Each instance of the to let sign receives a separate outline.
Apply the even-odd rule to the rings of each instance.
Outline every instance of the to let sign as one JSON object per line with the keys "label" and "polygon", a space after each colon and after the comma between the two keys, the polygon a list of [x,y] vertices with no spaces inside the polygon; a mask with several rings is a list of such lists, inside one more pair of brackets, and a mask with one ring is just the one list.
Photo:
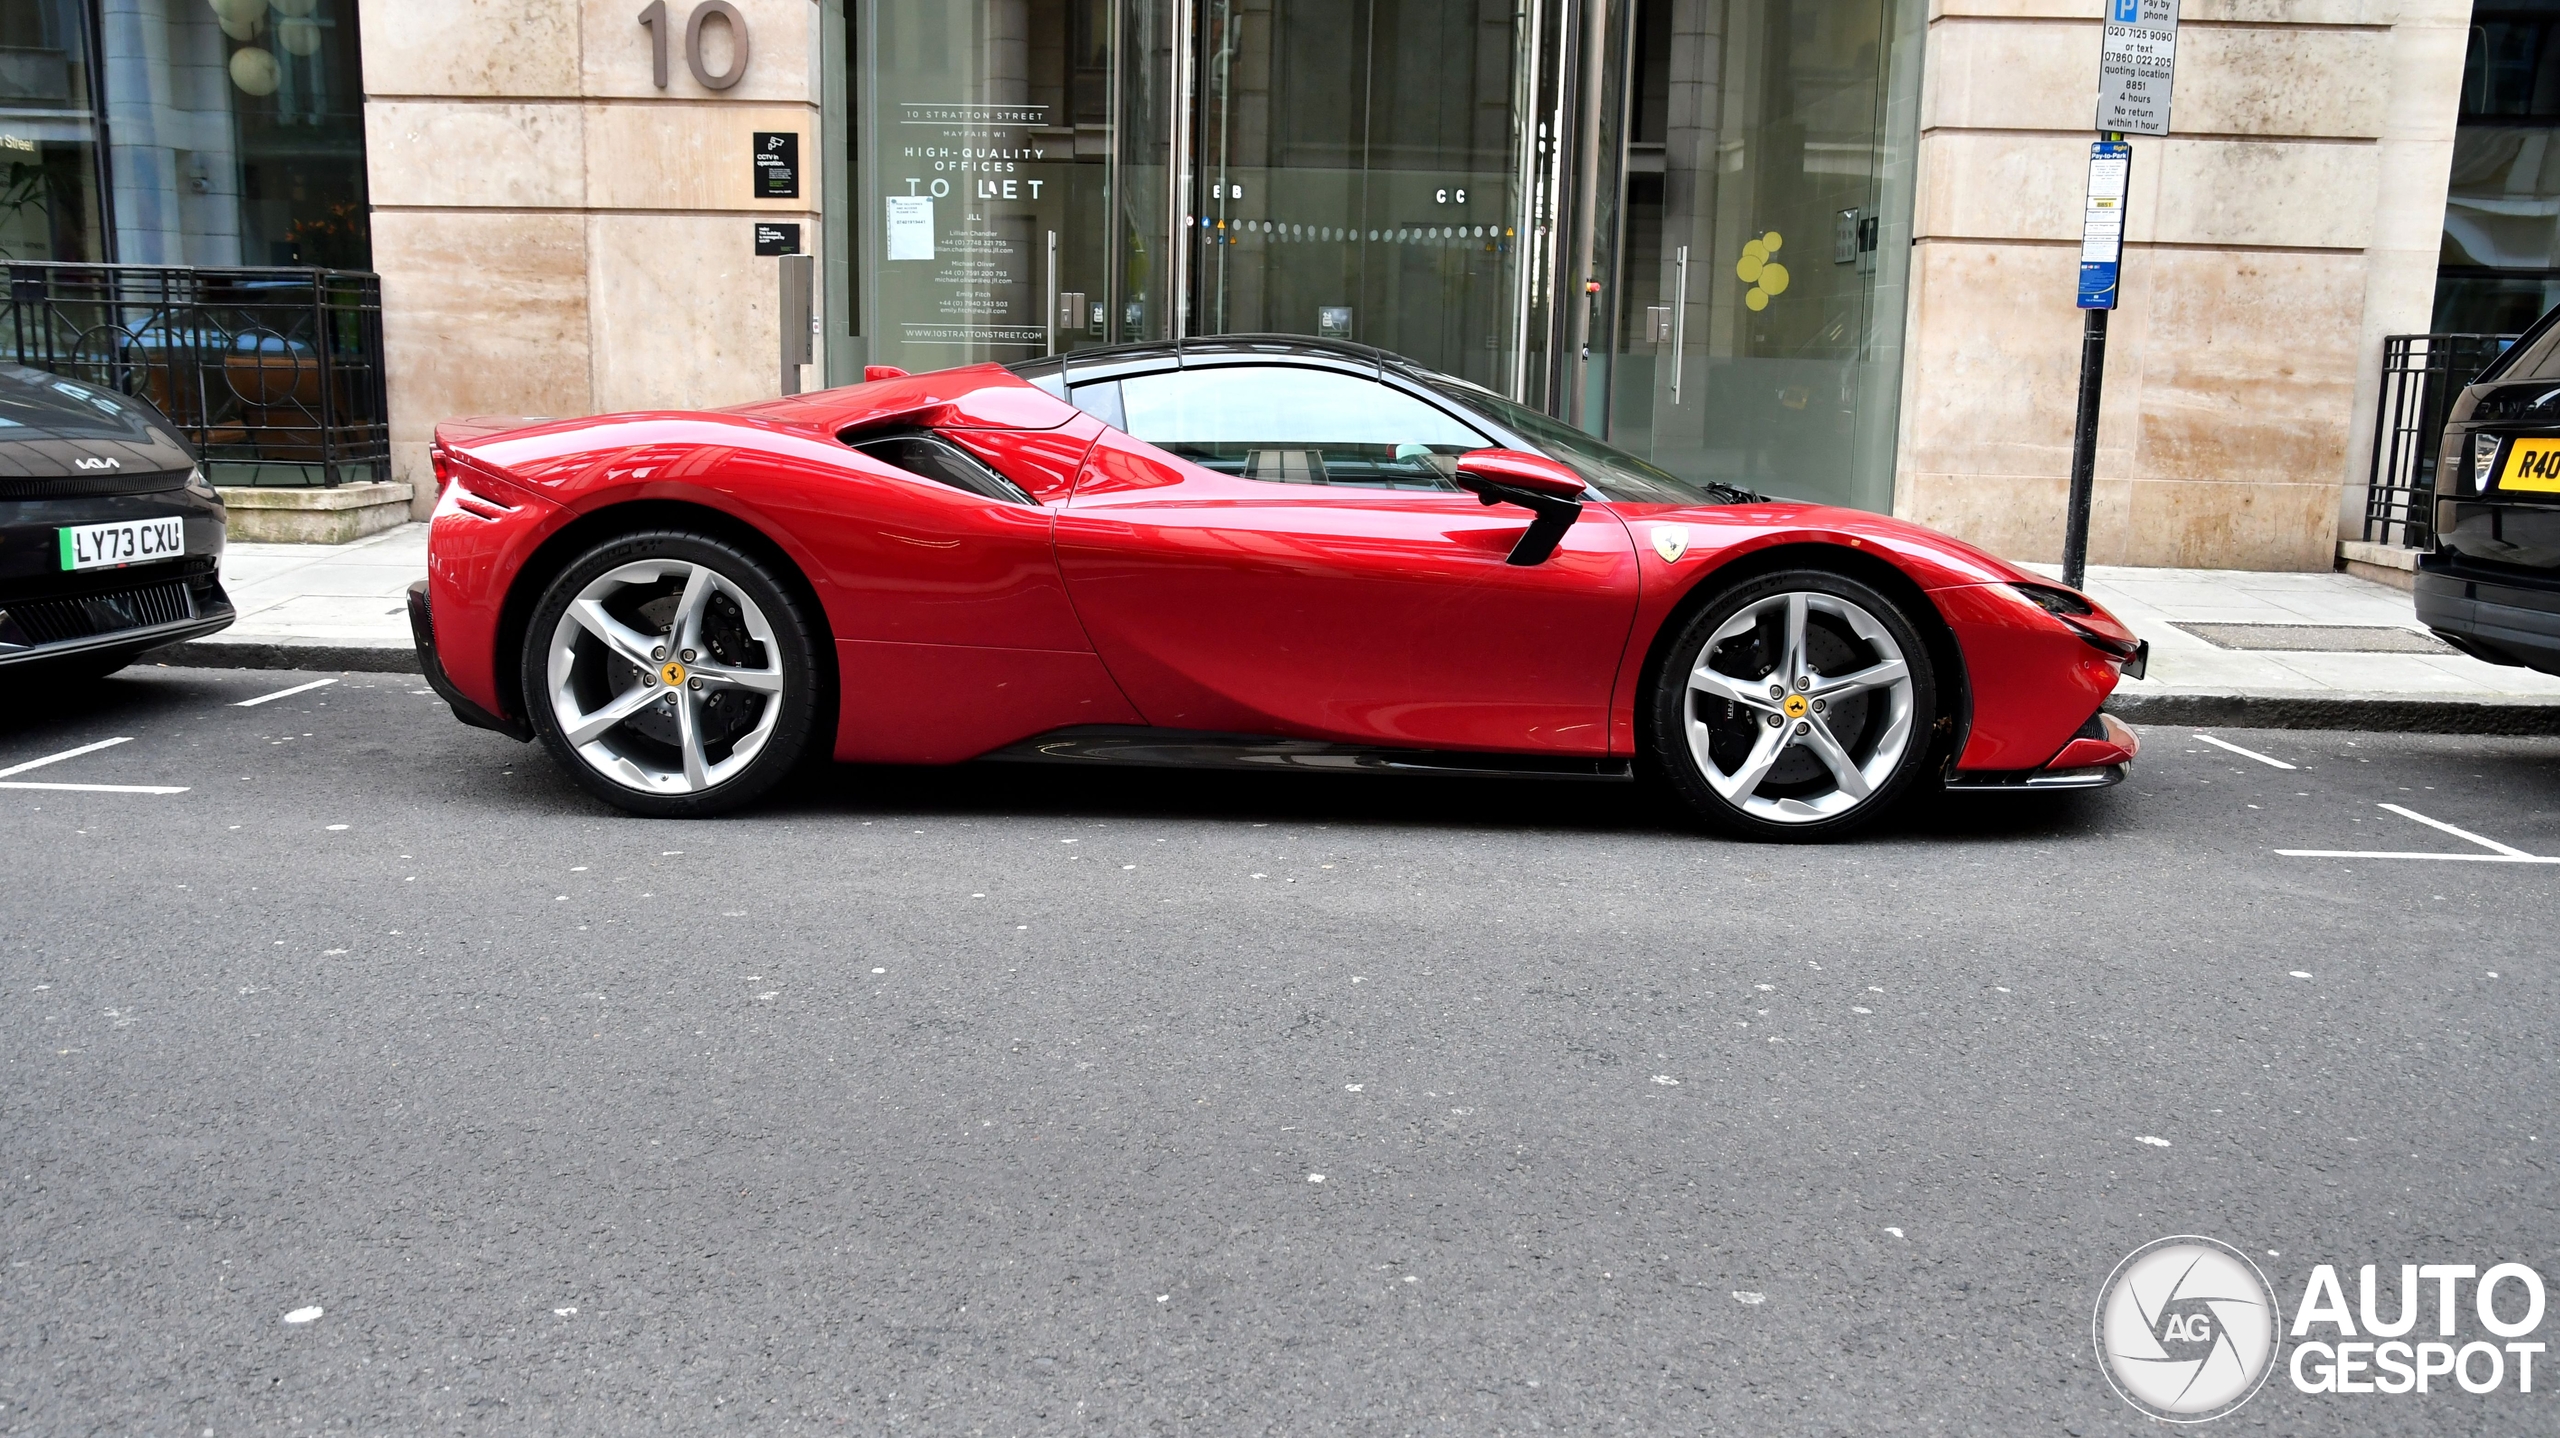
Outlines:
{"label": "to let sign", "polygon": [[2102,43],[2100,84],[2095,129],[2157,137],[2169,134],[2171,95],[2175,70],[2178,0],[2106,0],[2107,14]]}

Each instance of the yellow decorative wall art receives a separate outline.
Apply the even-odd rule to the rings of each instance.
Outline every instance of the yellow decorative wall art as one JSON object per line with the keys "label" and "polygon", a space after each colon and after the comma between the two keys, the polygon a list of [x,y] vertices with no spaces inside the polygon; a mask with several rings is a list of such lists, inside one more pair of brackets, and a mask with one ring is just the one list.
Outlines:
{"label": "yellow decorative wall art", "polygon": [[1783,237],[1779,232],[1771,231],[1745,244],[1736,268],[1737,278],[1753,287],[1744,296],[1746,307],[1755,312],[1764,310],[1771,298],[1784,293],[1791,281],[1788,270],[1773,257],[1783,246]]}

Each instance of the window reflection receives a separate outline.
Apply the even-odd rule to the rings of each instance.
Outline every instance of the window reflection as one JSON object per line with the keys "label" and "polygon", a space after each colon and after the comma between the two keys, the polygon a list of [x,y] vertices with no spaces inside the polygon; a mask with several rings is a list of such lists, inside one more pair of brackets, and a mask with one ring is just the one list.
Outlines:
{"label": "window reflection", "polygon": [[1887,193],[1907,163],[1910,118],[1901,104],[1916,67],[1891,63],[1915,7],[1884,0],[1640,0],[1633,20],[1628,142],[1622,179],[1624,228],[1610,350],[1608,438],[1693,481],[1718,481],[1783,496],[1887,508],[1891,491],[1891,424],[1897,396],[1907,228],[1894,246],[1885,219],[1907,227],[1907,192]]}
{"label": "window reflection", "polygon": [[1126,432],[1209,469],[1270,482],[1418,489],[1454,489],[1455,456],[1488,445],[1485,438],[1437,408],[1368,380],[1317,370],[1254,366],[1228,369],[1190,370],[1127,378],[1119,385]]}
{"label": "window reflection", "polygon": [[2472,25],[2451,169],[2437,284],[2434,330],[2452,333],[2511,333],[2520,331],[2560,298],[2560,146],[2553,143],[2560,134],[2560,17],[2523,13],[2483,14]]}
{"label": "window reflection", "polygon": [[77,0],[0,0],[0,256],[12,260],[75,260],[96,258],[102,249],[98,207],[95,113],[84,6]]}
{"label": "window reflection", "polygon": [[356,0],[103,0],[101,14],[117,260],[129,263],[216,265],[307,265],[370,268]]}
{"label": "window reflection", "polygon": [[1200,334],[1286,332],[1366,342],[1478,383],[1504,388],[1513,382],[1517,238],[1515,90],[1521,21],[1512,8],[1403,0],[1204,0],[1195,327]]}

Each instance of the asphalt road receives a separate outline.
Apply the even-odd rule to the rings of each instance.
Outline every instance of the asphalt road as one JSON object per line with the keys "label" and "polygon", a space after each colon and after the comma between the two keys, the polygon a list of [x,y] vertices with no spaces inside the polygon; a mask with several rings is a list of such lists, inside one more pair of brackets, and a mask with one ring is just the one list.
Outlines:
{"label": "asphalt road", "polygon": [[[1684,833],[1622,786],[1041,770],[837,771],[746,817],[685,825],[604,812],[529,748],[455,724],[413,678],[363,674],[250,708],[237,702],[322,676],[155,668],[75,698],[17,695],[0,726],[0,769],[108,738],[130,740],[0,780],[181,788],[180,794],[0,787],[0,1431],[54,1434],[803,1431],[1022,1434],[2149,1432],[2092,1355],[2091,1305],[2121,1257],[2163,1234],[2214,1235],[2254,1256],[2290,1320],[2312,1266],[2426,1263],[2546,1262],[2560,1212],[2549,1168],[2560,865],[2287,857],[2280,848],[2488,853],[2385,802],[2535,855],[2560,853],[2560,741],[2217,730],[2292,770],[2155,730],[2133,783],[2073,799],[1950,802],[1851,845],[1763,848]],[[2515,1433],[2560,1429],[2560,1373],[2537,1369],[2535,1393],[2303,1396],[2282,1374],[2214,1432]]]}

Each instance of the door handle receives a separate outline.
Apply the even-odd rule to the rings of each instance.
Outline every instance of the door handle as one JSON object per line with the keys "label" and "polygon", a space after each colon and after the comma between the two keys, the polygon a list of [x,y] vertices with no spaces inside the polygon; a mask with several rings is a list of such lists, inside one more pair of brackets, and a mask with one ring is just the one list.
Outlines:
{"label": "door handle", "polygon": [[1683,245],[1676,248],[1672,336],[1673,367],[1670,388],[1672,403],[1676,406],[1681,403],[1689,246]]}

